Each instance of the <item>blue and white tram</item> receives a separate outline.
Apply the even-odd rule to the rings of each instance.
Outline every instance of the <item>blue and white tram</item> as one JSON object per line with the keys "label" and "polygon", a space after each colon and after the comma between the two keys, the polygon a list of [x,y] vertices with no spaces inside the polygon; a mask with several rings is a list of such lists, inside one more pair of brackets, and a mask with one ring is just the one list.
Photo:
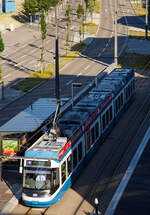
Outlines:
{"label": "blue and white tram", "polygon": [[54,138],[51,132],[47,132],[28,149],[25,153],[25,157],[23,171],[23,184],[22,199],[25,205],[36,207],[46,207],[58,202],[69,188],[73,181],[84,166],[85,162],[92,156],[94,152],[106,137],[108,133],[113,127],[119,117],[133,100],[135,96],[134,75],[134,71],[131,69],[115,69],[99,83],[89,91],[87,95],[82,98],[70,109],[63,114],[58,121],[58,125],[60,132],[60,136]]}

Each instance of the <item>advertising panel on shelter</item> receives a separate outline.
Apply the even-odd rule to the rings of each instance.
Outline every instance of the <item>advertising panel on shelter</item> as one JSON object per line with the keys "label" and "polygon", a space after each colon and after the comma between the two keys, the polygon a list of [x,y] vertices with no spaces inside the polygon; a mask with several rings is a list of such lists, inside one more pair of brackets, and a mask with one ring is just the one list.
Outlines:
{"label": "advertising panel on shelter", "polygon": [[19,141],[17,140],[10,139],[12,140],[8,139],[3,139],[2,142],[2,154],[8,156],[15,156],[17,153],[19,146],[18,148]]}

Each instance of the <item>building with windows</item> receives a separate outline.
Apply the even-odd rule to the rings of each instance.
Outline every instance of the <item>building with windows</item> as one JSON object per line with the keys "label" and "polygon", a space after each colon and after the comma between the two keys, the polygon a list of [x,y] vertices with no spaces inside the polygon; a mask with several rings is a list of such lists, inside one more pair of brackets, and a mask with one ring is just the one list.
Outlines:
{"label": "building with windows", "polygon": [[15,12],[16,8],[15,10],[15,0],[0,0],[0,12],[2,13]]}

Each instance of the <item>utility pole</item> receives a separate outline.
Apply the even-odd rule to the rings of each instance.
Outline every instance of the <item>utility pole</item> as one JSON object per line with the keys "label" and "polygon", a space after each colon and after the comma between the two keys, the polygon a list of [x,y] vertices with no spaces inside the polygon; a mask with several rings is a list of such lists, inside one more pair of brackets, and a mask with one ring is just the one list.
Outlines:
{"label": "utility pole", "polygon": [[114,62],[117,67],[118,63],[118,43],[117,38],[118,40],[117,35],[117,14],[118,0],[115,0],[115,16],[114,20],[115,18],[114,22],[115,26],[114,25],[115,30],[114,43],[115,43],[114,58]]}
{"label": "utility pole", "polygon": [[84,27],[85,13],[85,5],[84,0],[82,0],[82,5],[84,12],[82,19],[82,24],[83,30],[82,28],[83,32],[83,41],[84,39]]}
{"label": "utility pole", "polygon": [[60,97],[59,84],[59,52],[58,45],[59,47],[58,39],[59,41],[58,32],[58,25],[57,10],[57,4],[55,7],[55,18],[56,32],[55,47],[55,91],[57,103],[61,102],[60,101]]}
{"label": "utility pole", "polygon": [[[2,158],[0,157],[0,179],[2,182]],[[2,155],[2,138],[0,134],[0,155],[1,157]]]}
{"label": "utility pole", "polygon": [[145,24],[145,39],[148,39],[148,0],[146,0],[146,11]]}

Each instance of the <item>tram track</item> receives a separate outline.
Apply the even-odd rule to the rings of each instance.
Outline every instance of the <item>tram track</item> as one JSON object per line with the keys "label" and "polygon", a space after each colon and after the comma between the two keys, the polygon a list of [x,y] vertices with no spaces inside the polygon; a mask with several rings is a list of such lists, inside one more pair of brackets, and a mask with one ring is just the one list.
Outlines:
{"label": "tram track", "polygon": [[[88,201],[89,202],[94,202],[94,198],[97,196],[101,198],[103,196],[106,189],[113,176],[116,169],[119,165],[121,161],[123,156],[129,149],[132,143],[132,140],[136,132],[143,121],[149,110],[150,104],[150,96],[148,95],[145,99],[143,103],[136,111],[136,115],[135,116],[133,112],[134,117],[132,119],[130,126],[127,126],[123,133],[115,145],[113,146],[101,165],[96,168],[97,172],[90,185],[89,188],[86,193],[85,197],[80,204],[74,214],[78,214],[78,213],[81,209],[82,208],[84,203]],[[108,139],[110,138],[110,142],[112,140],[108,135]],[[95,191],[98,190],[98,193]],[[134,123],[134,128],[133,126]],[[130,130],[130,135],[129,133]],[[104,183],[102,182],[105,181]]]}
{"label": "tram track", "polygon": [[25,214],[23,215],[29,215],[33,214],[40,215],[45,215],[47,210],[49,209],[47,208],[29,208]]}

